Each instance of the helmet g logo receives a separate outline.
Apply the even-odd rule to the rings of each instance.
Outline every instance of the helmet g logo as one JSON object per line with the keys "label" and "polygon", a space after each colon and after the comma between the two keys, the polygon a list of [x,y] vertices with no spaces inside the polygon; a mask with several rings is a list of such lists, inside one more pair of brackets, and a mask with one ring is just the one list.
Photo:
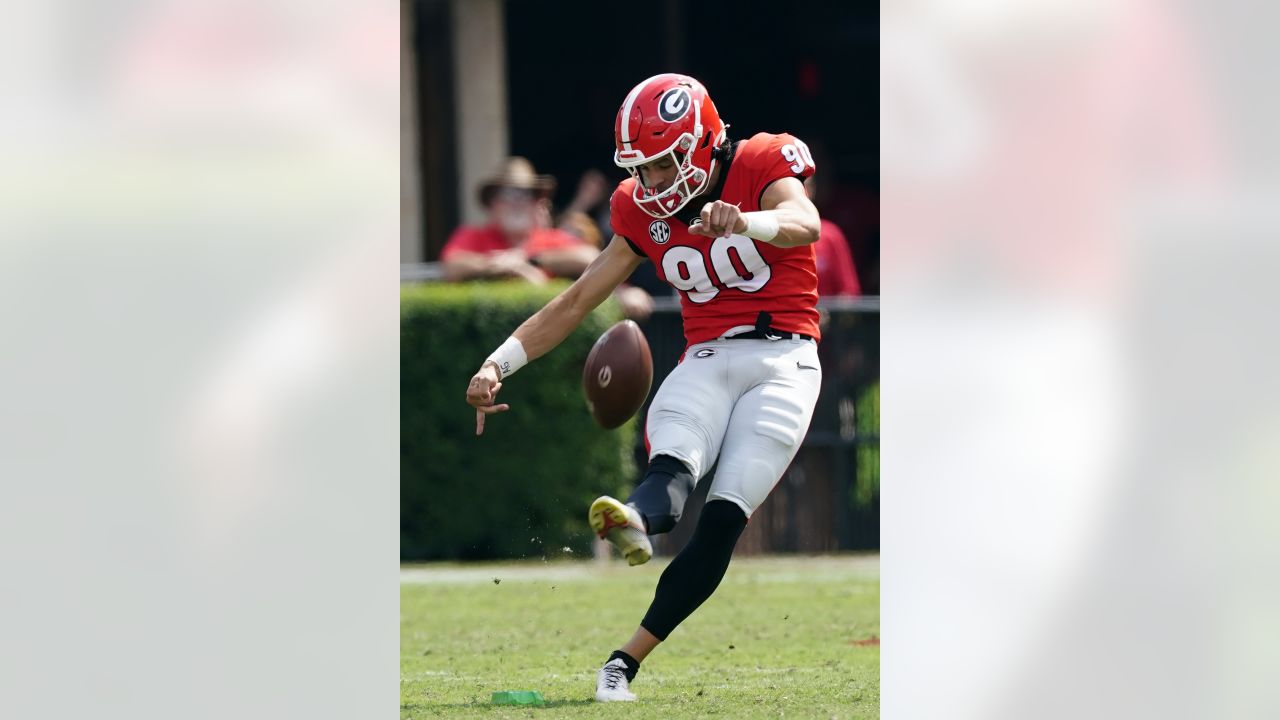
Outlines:
{"label": "helmet g logo", "polygon": [[691,105],[691,99],[688,91],[680,86],[669,90],[663,95],[659,103],[659,115],[662,120],[669,123],[677,121],[687,113]]}
{"label": "helmet g logo", "polygon": [[661,245],[669,241],[671,232],[668,224],[662,220],[656,220],[651,222],[648,229],[651,240],[656,244]]}

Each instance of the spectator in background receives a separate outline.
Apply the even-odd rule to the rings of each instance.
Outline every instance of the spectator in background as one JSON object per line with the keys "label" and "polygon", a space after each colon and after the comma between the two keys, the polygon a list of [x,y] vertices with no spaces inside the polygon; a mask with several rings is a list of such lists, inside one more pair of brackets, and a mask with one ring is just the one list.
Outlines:
{"label": "spectator in background", "polygon": [[610,188],[603,173],[594,169],[588,169],[581,177],[574,197],[570,204],[560,215],[559,228],[576,236],[595,247],[601,247],[603,235],[592,214],[593,210],[601,206],[608,197]]}
{"label": "spectator in background", "polygon": [[555,187],[555,178],[537,174],[529,161],[521,157],[510,157],[498,174],[482,183],[479,188],[479,199],[490,217],[486,226],[463,226],[457,229],[446,243],[441,256],[447,279],[451,281],[505,278],[522,278],[537,285],[551,277],[577,278],[598,254],[598,249],[559,229],[550,227],[550,197]]}
{"label": "spectator in background", "polygon": [[[818,276],[818,293],[820,298],[861,295],[861,291],[849,244],[844,234],[836,224],[824,218],[821,221],[820,237],[815,246],[817,272]],[[815,199],[817,186],[815,176],[810,176],[804,183],[806,192],[810,199]]]}
{"label": "spectator in background", "polygon": [[[574,198],[560,215],[558,228],[576,236],[595,247],[600,247],[605,236],[593,214],[595,210],[602,208],[607,215],[608,208],[607,200],[612,189],[603,173],[595,169],[587,169],[580,178]],[[628,318],[642,322],[652,314],[654,289],[644,283],[639,269],[629,281],[616,289],[613,294]],[[606,235],[613,237],[611,229]]]}
{"label": "spectator in background", "polygon": [[[540,285],[553,277],[577,279],[600,252],[580,236],[552,226],[550,199],[556,185],[554,177],[536,174],[533,165],[523,157],[510,157],[499,174],[481,183],[478,197],[490,216],[486,226],[464,226],[457,229],[447,242],[441,255],[447,281],[511,278],[520,278]],[[637,287],[621,286],[613,293],[628,318],[642,321],[652,313],[653,302],[648,293]],[[584,177],[570,211],[582,214],[578,207],[590,207],[593,183],[590,170]],[[603,175],[594,180],[603,183]]]}

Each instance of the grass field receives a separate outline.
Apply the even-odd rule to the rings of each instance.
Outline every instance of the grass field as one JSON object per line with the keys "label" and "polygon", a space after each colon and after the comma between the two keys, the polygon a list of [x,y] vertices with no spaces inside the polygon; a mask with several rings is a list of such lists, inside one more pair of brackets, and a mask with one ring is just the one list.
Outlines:
{"label": "grass field", "polygon": [[[879,565],[877,556],[737,558],[717,593],[646,660],[632,688],[639,703],[593,703],[595,671],[630,634],[647,608],[665,559],[633,569],[618,561],[403,566],[401,576],[401,718],[452,717],[579,717],[656,718],[719,717],[877,718],[879,709]],[[535,709],[491,706],[489,694],[502,690],[539,690],[548,703]]]}

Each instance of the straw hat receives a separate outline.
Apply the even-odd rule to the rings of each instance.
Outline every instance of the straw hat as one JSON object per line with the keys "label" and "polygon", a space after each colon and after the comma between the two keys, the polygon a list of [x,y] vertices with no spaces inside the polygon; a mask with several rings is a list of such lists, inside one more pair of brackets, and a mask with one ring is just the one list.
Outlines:
{"label": "straw hat", "polygon": [[549,198],[555,189],[556,181],[552,176],[536,174],[533,165],[523,157],[514,156],[507,159],[498,173],[480,183],[478,194],[481,205],[487,207],[498,190],[505,188],[511,188],[532,191],[539,198]]}

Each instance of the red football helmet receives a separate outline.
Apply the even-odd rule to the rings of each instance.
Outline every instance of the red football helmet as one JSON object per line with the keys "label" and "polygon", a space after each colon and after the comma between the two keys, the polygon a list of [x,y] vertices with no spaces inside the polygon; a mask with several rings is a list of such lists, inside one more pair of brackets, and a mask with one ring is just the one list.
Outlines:
{"label": "red football helmet", "polygon": [[[691,77],[677,74],[660,74],[645,80],[631,90],[620,109],[615,124],[615,164],[628,170],[636,180],[633,198],[637,206],[653,217],[666,218],[676,213],[706,187],[717,162],[713,152],[725,141],[727,128],[703,85]],[[657,193],[644,186],[637,168],[669,154],[678,169],[678,174],[669,188]]]}

